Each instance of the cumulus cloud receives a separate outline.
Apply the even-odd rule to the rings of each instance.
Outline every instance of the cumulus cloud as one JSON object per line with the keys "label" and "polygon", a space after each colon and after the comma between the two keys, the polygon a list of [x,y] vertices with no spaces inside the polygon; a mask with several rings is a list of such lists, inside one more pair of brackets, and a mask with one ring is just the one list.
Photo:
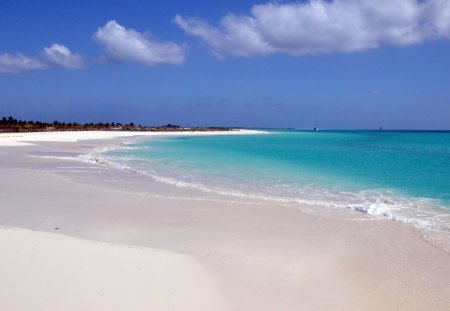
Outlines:
{"label": "cumulus cloud", "polygon": [[235,56],[247,57],[277,53],[297,55],[344,52],[355,52],[376,48],[382,45],[405,46],[427,41],[445,38],[450,39],[450,0],[445,0],[315,0],[307,2],[280,3],[272,2],[253,6],[249,15],[226,14],[216,27],[201,19],[177,15],[174,20],[187,34],[199,37],[208,44],[218,57]]}
{"label": "cumulus cloud", "polygon": [[0,55],[0,73],[10,73],[14,74],[26,71],[44,69],[48,67],[42,62],[35,58],[30,57],[19,53],[17,54],[11,54],[5,53]]}
{"label": "cumulus cloud", "polygon": [[79,54],[74,54],[65,46],[56,43],[49,47],[44,47],[44,54],[47,61],[55,65],[66,68],[74,69],[78,69],[85,68],[86,66],[82,58]]}
{"label": "cumulus cloud", "polygon": [[94,40],[103,46],[105,50],[105,56],[107,60],[114,61],[131,61],[150,66],[162,64],[173,64],[178,65],[184,62],[187,51],[186,45],[180,45],[173,42],[160,42],[152,39],[147,35],[136,31],[132,29],[127,29],[119,24],[115,21],[109,21],[105,26],[99,27],[97,31],[94,35]]}

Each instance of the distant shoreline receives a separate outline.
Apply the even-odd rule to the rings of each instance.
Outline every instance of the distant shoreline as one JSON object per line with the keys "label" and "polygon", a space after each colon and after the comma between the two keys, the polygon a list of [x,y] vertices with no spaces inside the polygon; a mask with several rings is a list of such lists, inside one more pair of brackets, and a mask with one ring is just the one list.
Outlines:
{"label": "distant shoreline", "polygon": [[18,120],[11,116],[7,117],[2,117],[0,120],[0,133],[29,132],[43,132],[66,131],[127,131],[150,132],[155,132],[178,131],[182,132],[187,131],[229,131],[234,129],[230,127],[182,127],[178,125],[169,123],[165,125],[155,126],[136,124],[133,122],[127,123],[115,122],[101,123],[103,122],[93,123],[63,122],[57,121],[51,122],[53,123],[30,120]]}
{"label": "distant shoreline", "polygon": [[183,128],[151,127],[144,127],[146,128],[126,129],[112,129],[104,128],[98,129],[94,128],[90,129],[30,129],[32,130],[24,129],[0,129],[0,133],[31,133],[54,132],[90,132],[95,131],[118,132],[196,132],[227,131],[231,131],[238,130],[237,128],[215,127],[205,127]]}
{"label": "distant shoreline", "polygon": [[268,132],[253,130],[236,129],[224,130],[218,130],[180,130],[140,131],[128,131],[122,130],[118,131],[110,130],[89,130],[67,131],[54,131],[0,132],[0,147],[5,146],[21,146],[34,145],[45,142],[77,142],[83,140],[93,140],[112,139],[137,136],[135,137],[152,137],[164,135],[244,135],[265,134]]}

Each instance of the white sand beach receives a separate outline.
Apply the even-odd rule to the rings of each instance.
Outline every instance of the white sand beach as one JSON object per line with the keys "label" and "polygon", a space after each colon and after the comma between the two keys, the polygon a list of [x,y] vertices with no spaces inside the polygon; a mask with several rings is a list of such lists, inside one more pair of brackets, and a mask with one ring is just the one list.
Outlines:
{"label": "white sand beach", "polygon": [[165,135],[163,136],[182,136],[187,135],[191,136],[196,135],[204,136],[213,135],[235,135],[258,134],[264,134],[264,131],[260,131],[243,129],[238,130],[222,131],[181,131],[159,132],[144,132],[136,131],[132,132],[120,131],[58,131],[44,132],[0,133],[0,146],[21,146],[34,145],[39,142],[77,142],[83,140],[97,140],[130,137],[148,137]]}
{"label": "white sand beach", "polygon": [[0,310],[157,310],[181,310],[187,308],[194,310],[223,310],[222,299],[215,280],[205,272],[203,267],[189,256],[169,251],[107,243],[95,242],[73,238],[58,234],[11,228],[1,228],[0,233],[0,248],[2,252],[0,259],[0,273],[2,277],[0,284]]}
{"label": "white sand beach", "polygon": [[[319,209],[246,199],[240,200],[162,184],[139,175],[92,163],[81,162],[75,166],[82,172],[72,169],[77,155],[96,148],[118,145],[131,133],[117,132],[85,132],[0,134],[0,310],[315,310],[450,310],[450,255],[427,242],[413,226],[352,211],[336,211],[326,207]],[[139,133],[139,135],[165,135],[161,133]],[[219,133],[200,133],[214,136]]]}

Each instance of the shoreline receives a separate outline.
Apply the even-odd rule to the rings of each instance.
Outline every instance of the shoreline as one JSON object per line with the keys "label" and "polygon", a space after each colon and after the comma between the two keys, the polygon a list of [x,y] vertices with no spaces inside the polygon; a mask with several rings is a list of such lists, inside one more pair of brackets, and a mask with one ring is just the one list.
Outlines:
{"label": "shoreline", "polygon": [[267,132],[258,130],[236,129],[231,130],[221,131],[182,131],[178,132],[174,131],[169,131],[165,132],[161,131],[150,131],[146,132],[132,131],[62,131],[40,132],[22,132],[0,133],[0,147],[25,146],[35,145],[40,142],[78,142],[84,140],[97,140],[114,139],[138,137],[172,136],[196,135],[200,136],[217,135],[230,135],[267,134]]}
{"label": "shoreline", "polygon": [[[139,139],[145,139],[145,136],[139,136],[129,140],[125,137],[123,142],[119,145],[111,148],[101,148],[83,155],[86,156],[82,161],[87,161],[95,164],[106,165],[115,169],[132,173],[141,174],[159,182],[181,189],[192,191],[198,191],[207,195],[216,196],[219,200],[223,199],[227,201],[251,201],[272,204],[286,205],[290,208],[299,209],[303,211],[309,210],[313,214],[324,214],[331,213],[345,217],[347,213],[345,210],[351,210],[366,215],[370,215],[369,217],[386,219],[395,222],[410,225],[419,231],[425,241],[450,255],[450,237],[448,227],[445,223],[439,222],[439,219],[450,216],[449,211],[441,205],[427,206],[421,212],[422,217],[426,215],[429,221],[436,217],[433,223],[426,223],[423,218],[418,218],[413,215],[409,215],[403,211],[397,212],[383,206],[377,207],[371,206],[368,208],[354,203],[350,204],[338,204],[341,202],[314,201],[290,197],[278,197],[274,195],[259,193],[255,192],[251,193],[244,193],[234,189],[208,187],[206,184],[199,183],[187,182],[169,177],[164,177],[127,166],[123,167],[120,163],[108,160],[101,155],[112,150],[119,150],[133,144]],[[265,132],[251,131],[241,133],[244,134],[265,134]],[[417,200],[432,200],[425,198],[414,198]],[[405,199],[402,196],[396,198]],[[324,208],[324,212],[319,210]]]}
{"label": "shoreline", "polygon": [[[219,284],[218,288],[228,310],[256,309],[261,310],[330,309],[341,310],[356,309],[375,310],[379,309],[392,310],[403,308],[445,310],[450,304],[450,279],[449,256],[422,240],[417,230],[408,225],[372,217],[348,210],[346,219],[324,214],[307,214],[308,207],[303,211],[286,208],[272,202],[261,204],[251,200],[240,202],[217,201],[204,193],[148,182],[143,186],[142,177],[111,169],[100,170],[97,165],[85,163],[76,166],[85,173],[77,173],[68,160],[51,158],[30,158],[25,155],[56,153],[68,156],[83,153],[101,145],[105,146],[120,143],[120,139],[100,136],[96,140],[67,143],[35,138],[30,141],[39,144],[0,148],[2,180],[0,190],[4,203],[0,208],[0,226],[17,227],[52,232],[58,227],[58,234],[93,240],[165,250],[190,256]],[[161,196],[142,196],[145,190]],[[206,200],[188,200],[201,197]],[[146,189],[135,188],[140,185]],[[17,143],[28,142],[24,139]]]}

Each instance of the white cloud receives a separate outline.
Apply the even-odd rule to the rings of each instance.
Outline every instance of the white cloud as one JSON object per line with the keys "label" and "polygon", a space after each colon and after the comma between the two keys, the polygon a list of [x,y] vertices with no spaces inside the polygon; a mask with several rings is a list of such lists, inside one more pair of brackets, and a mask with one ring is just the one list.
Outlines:
{"label": "white cloud", "polygon": [[79,54],[73,54],[66,46],[55,43],[50,47],[44,47],[44,54],[47,61],[55,65],[66,68],[74,69],[78,69],[85,68],[86,66],[82,58]]}
{"label": "white cloud", "polygon": [[71,51],[65,46],[57,44],[54,44],[50,47],[44,47],[44,55],[46,61],[24,55],[19,53],[15,54],[3,53],[5,54],[0,54],[0,73],[10,73],[14,74],[32,70],[49,69],[50,64],[73,69],[85,68],[85,65],[80,55],[71,53]]}
{"label": "white cloud", "polygon": [[25,71],[44,69],[48,67],[36,58],[29,57],[20,53],[16,54],[11,54],[5,53],[0,55],[0,73],[19,73]]}
{"label": "white cloud", "polygon": [[385,45],[404,46],[444,38],[450,39],[450,0],[336,0],[332,1],[320,0],[312,0],[308,2],[279,3],[273,2],[253,6],[249,15],[226,14],[216,27],[201,19],[177,15],[174,21],[188,34],[199,37],[208,44],[218,57],[235,56],[249,57],[274,53],[282,53],[294,55],[363,51]]}
{"label": "white cloud", "polygon": [[173,64],[178,65],[184,62],[187,51],[186,45],[180,45],[173,42],[159,42],[149,38],[147,35],[140,33],[132,29],[127,29],[119,24],[115,21],[109,21],[104,27],[100,27],[94,35],[94,39],[104,47],[106,58],[111,61],[131,61],[150,66],[162,64]]}

